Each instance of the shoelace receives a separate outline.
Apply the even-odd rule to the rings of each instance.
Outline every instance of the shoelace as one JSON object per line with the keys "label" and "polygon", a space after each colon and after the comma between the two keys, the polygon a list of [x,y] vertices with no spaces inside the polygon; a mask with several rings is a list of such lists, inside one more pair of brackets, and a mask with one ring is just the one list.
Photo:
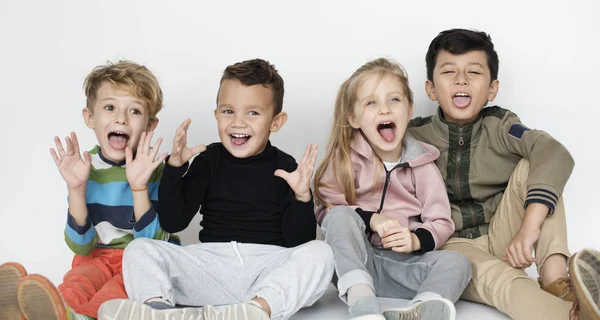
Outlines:
{"label": "shoelace", "polygon": [[[580,305],[577,297],[575,297],[575,301],[574,301],[571,309],[569,313],[570,319],[571,320],[578,320],[579,318],[580,309]],[[569,278],[568,284],[569,283],[568,289],[573,292],[575,292],[572,281],[571,282]]]}

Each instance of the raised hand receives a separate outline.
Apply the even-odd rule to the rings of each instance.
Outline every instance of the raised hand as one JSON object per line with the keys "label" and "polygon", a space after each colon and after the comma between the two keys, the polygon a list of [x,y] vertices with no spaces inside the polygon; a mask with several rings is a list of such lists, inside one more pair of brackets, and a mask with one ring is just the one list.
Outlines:
{"label": "raised hand", "polygon": [[132,150],[128,145],[126,148],[126,176],[131,188],[133,189],[140,190],[146,188],[148,180],[154,171],[164,160],[167,156],[167,153],[163,153],[157,158],[158,151],[162,142],[162,138],[158,138],[151,150],[150,145],[154,131],[148,132],[150,133],[143,132],[137,147],[136,157],[133,160]]}
{"label": "raised hand", "polygon": [[313,175],[314,167],[318,151],[318,144],[309,144],[306,149],[304,154],[296,170],[290,173],[281,169],[276,170],[274,174],[279,177],[285,180],[293,191],[297,200],[305,202],[309,202],[311,200],[310,181]]}
{"label": "raised hand", "polygon": [[67,151],[65,151],[59,138],[55,136],[56,152],[52,147],[50,151],[53,159],[61,175],[67,184],[69,191],[80,191],[85,189],[89,176],[91,165],[91,157],[88,152],[84,152],[83,157],[81,157],[79,145],[77,137],[75,133],[71,132],[69,137],[64,138],[67,147]]}
{"label": "raised hand", "polygon": [[173,148],[170,158],[169,156],[168,164],[174,167],[181,167],[185,163],[189,161],[193,156],[206,150],[206,145],[199,145],[192,148],[187,148],[187,129],[191,123],[191,119],[186,119],[179,127],[176,132],[173,142]]}

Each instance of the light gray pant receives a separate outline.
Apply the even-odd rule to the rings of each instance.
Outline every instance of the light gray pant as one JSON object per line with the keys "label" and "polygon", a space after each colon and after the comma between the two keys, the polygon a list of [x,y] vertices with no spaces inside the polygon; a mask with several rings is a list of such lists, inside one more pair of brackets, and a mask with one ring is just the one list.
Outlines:
{"label": "light gray pant", "polygon": [[340,297],[347,304],[347,292],[350,287],[359,284],[366,284],[372,287],[377,297],[400,298],[411,299],[422,293],[429,292],[436,293],[456,303],[471,279],[471,266],[466,257],[461,254],[451,251],[433,251],[422,254],[412,253],[408,254],[395,252],[389,249],[373,246],[369,241],[365,233],[365,224],[358,214],[351,208],[339,206],[332,209],[325,217],[322,226],[325,241],[332,247],[335,258],[335,276]]}
{"label": "light gray pant", "polygon": [[219,305],[247,302],[256,297],[264,298],[271,307],[271,319],[287,319],[301,308],[312,305],[322,296],[331,281],[334,268],[332,249],[324,242],[315,240],[293,248],[285,248],[280,246],[236,243],[201,243],[182,247],[166,242],[142,238],[138,238],[126,246],[123,259],[123,272],[125,288],[129,297],[134,300],[143,301],[155,297],[160,297],[174,304],[190,306]]}

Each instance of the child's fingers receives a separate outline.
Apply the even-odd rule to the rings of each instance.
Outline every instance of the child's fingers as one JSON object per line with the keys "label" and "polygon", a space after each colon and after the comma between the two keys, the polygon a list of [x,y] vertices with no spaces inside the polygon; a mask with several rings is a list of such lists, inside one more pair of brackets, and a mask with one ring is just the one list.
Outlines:
{"label": "child's fingers", "polygon": [[151,153],[151,157],[152,159],[156,159],[156,155],[157,155],[163,140],[162,137],[159,137],[156,141],[152,149]]}
{"label": "child's fingers", "polygon": [[179,136],[187,130],[191,122],[191,119],[187,118],[189,119],[184,120],[181,125],[180,125],[176,131],[176,132],[175,136],[177,137]]}
{"label": "child's fingers", "polygon": [[76,132],[71,132],[71,139],[73,143],[74,150],[74,154],[80,155],[80,151],[78,139],[75,133]]}
{"label": "child's fingers", "polygon": [[146,139],[145,139],[142,151],[144,155],[149,155],[150,153],[150,143],[151,143],[154,132],[155,131],[151,131],[146,134]]}
{"label": "child's fingers", "polygon": [[141,135],[140,140],[138,143],[136,152],[138,156],[139,155],[145,154],[143,151],[143,145],[145,144],[146,138],[146,132],[143,132]]}
{"label": "child's fingers", "polygon": [[202,144],[197,146],[196,146],[191,149],[191,153],[194,155],[198,154],[205,151],[206,150],[206,146]]}
{"label": "child's fingers", "polygon": [[161,154],[157,159],[155,162],[155,167],[154,167],[156,170],[156,166],[157,167],[167,158],[168,154],[166,151],[165,153]]}
{"label": "child's fingers", "polygon": [[304,153],[298,166],[302,165],[300,164],[305,164],[309,161],[308,159],[311,152],[311,146],[309,143],[306,148]]}
{"label": "child's fingers", "polygon": [[50,152],[52,157],[56,165],[59,166],[61,162],[61,160],[58,156],[56,152],[52,147],[50,150]]}
{"label": "child's fingers", "polygon": [[408,253],[412,252],[410,246],[406,245],[402,245],[400,246],[395,246],[391,248],[392,251],[402,253]]}
{"label": "child's fingers", "polygon": [[310,166],[314,168],[318,154],[318,144],[314,144],[313,151],[313,153],[310,159]]}
{"label": "child's fingers", "polygon": [[383,234],[384,234],[384,237],[390,236],[390,235],[398,233],[405,233],[405,230],[406,228],[399,225],[393,224],[392,225],[392,226],[386,229]]}
{"label": "child's fingers", "polygon": [[59,138],[57,136],[53,138],[55,142],[56,148],[61,159],[65,157],[66,154],[64,150],[61,142]]}
{"label": "child's fingers", "polygon": [[130,147],[128,145],[125,149],[126,160],[126,164],[130,164],[132,161],[132,151]]}
{"label": "child's fingers", "polygon": [[89,168],[91,165],[91,156],[86,150],[84,153],[84,162]]}
{"label": "child's fingers", "polygon": [[274,173],[274,175],[279,177],[283,179],[287,182],[289,177],[290,173],[281,169],[277,169]]}
{"label": "child's fingers", "polygon": [[74,155],[73,144],[70,138],[71,137],[65,137],[65,140],[67,148],[67,156],[71,156]]}

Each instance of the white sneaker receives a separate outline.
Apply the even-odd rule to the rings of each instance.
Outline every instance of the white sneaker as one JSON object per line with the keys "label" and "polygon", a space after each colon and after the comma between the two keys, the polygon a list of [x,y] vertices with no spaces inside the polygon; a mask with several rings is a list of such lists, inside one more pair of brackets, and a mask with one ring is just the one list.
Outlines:
{"label": "white sneaker", "polygon": [[384,312],[386,320],[456,320],[456,310],[454,304],[449,300],[442,298],[429,298],[431,299],[421,300],[405,308],[391,309]]}

